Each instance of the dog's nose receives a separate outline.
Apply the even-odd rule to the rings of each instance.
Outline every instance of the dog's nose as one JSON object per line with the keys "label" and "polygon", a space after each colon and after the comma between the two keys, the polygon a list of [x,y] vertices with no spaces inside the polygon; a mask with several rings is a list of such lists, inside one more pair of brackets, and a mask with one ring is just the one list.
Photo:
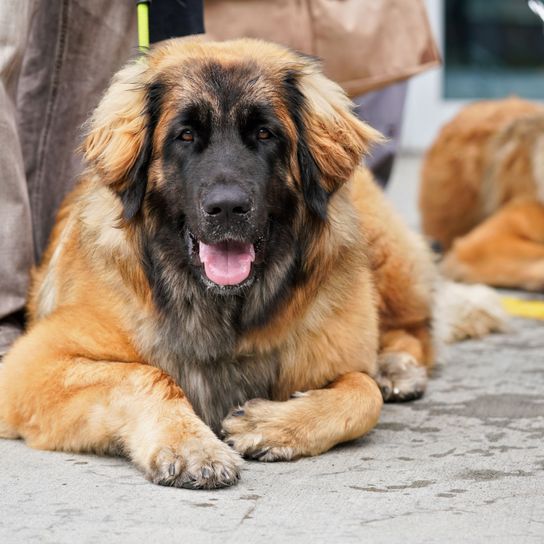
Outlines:
{"label": "dog's nose", "polygon": [[235,186],[226,186],[222,185],[214,188],[205,196],[202,203],[202,207],[206,215],[217,220],[228,220],[234,218],[240,218],[248,213],[251,208],[251,202],[248,194],[242,188]]}

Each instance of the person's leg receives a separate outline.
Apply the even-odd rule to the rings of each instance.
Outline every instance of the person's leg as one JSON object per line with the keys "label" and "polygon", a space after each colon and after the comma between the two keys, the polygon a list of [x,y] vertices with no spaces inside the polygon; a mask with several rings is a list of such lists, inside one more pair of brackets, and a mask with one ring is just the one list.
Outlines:
{"label": "person's leg", "polygon": [[393,84],[377,91],[370,92],[355,98],[356,112],[359,118],[385,135],[388,139],[371,150],[371,154],[365,161],[368,168],[372,171],[375,178],[381,187],[386,187],[389,180],[400,143],[400,139],[403,113],[407,89],[407,82]]}
{"label": "person's leg", "polygon": [[33,262],[33,245],[29,203],[22,156],[16,120],[15,96],[29,30],[36,3],[32,0],[1,0],[0,5],[0,359],[21,331],[22,325],[22,316],[28,283],[29,272]]}
{"label": "person's leg", "polygon": [[81,126],[91,113],[113,74],[132,55],[136,54],[136,3],[132,0],[113,1],[107,0],[61,0],[54,2],[41,0],[33,22],[20,80],[17,105],[20,119],[19,126],[32,213],[35,245],[35,259],[39,260],[47,242],[60,202],[73,185],[82,167],[80,158],[75,151],[80,139]]}

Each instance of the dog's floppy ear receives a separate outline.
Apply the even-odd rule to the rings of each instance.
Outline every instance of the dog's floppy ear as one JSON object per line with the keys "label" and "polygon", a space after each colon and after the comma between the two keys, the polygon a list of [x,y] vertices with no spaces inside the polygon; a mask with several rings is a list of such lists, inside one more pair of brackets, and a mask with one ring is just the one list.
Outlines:
{"label": "dog's floppy ear", "polygon": [[313,59],[302,57],[302,62],[298,69],[291,70],[285,79],[290,112],[298,132],[298,144],[297,155],[303,192],[307,204],[311,211],[320,218],[325,219],[328,199],[338,188],[350,178],[359,163],[372,144],[382,139],[381,134],[358,119],[352,112],[352,103],[341,88],[323,75],[317,62]]}
{"label": "dog's floppy ear", "polygon": [[120,196],[123,203],[123,217],[127,220],[132,219],[140,209],[146,192],[148,171],[153,149],[153,132],[159,107],[160,93],[157,85],[148,81],[146,58],[140,58],[126,66],[115,75],[110,86],[97,107],[87,125],[86,135],[82,147],[87,166],[99,176],[101,180]]}

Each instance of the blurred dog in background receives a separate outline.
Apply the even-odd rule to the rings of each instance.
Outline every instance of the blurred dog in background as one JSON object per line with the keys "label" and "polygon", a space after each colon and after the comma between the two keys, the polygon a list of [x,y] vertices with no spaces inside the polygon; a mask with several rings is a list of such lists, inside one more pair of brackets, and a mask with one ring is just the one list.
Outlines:
{"label": "blurred dog in background", "polygon": [[544,289],[544,109],[536,104],[514,98],[502,100],[478,102],[468,106],[443,128],[424,160],[420,193],[420,207],[424,233],[446,253],[440,268],[449,279],[470,283],[484,283],[488,285],[537,291]]}

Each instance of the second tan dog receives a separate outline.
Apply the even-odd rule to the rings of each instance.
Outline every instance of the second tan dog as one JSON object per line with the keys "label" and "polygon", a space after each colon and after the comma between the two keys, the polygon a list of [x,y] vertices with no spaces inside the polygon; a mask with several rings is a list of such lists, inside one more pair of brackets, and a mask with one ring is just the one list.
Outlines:
{"label": "second tan dog", "polygon": [[544,109],[535,104],[515,98],[505,100],[481,102],[470,105],[444,127],[426,157],[423,165],[420,204],[424,232],[429,238],[440,243],[447,252],[441,266],[444,274],[453,280],[530,290],[542,290],[544,286]]}

